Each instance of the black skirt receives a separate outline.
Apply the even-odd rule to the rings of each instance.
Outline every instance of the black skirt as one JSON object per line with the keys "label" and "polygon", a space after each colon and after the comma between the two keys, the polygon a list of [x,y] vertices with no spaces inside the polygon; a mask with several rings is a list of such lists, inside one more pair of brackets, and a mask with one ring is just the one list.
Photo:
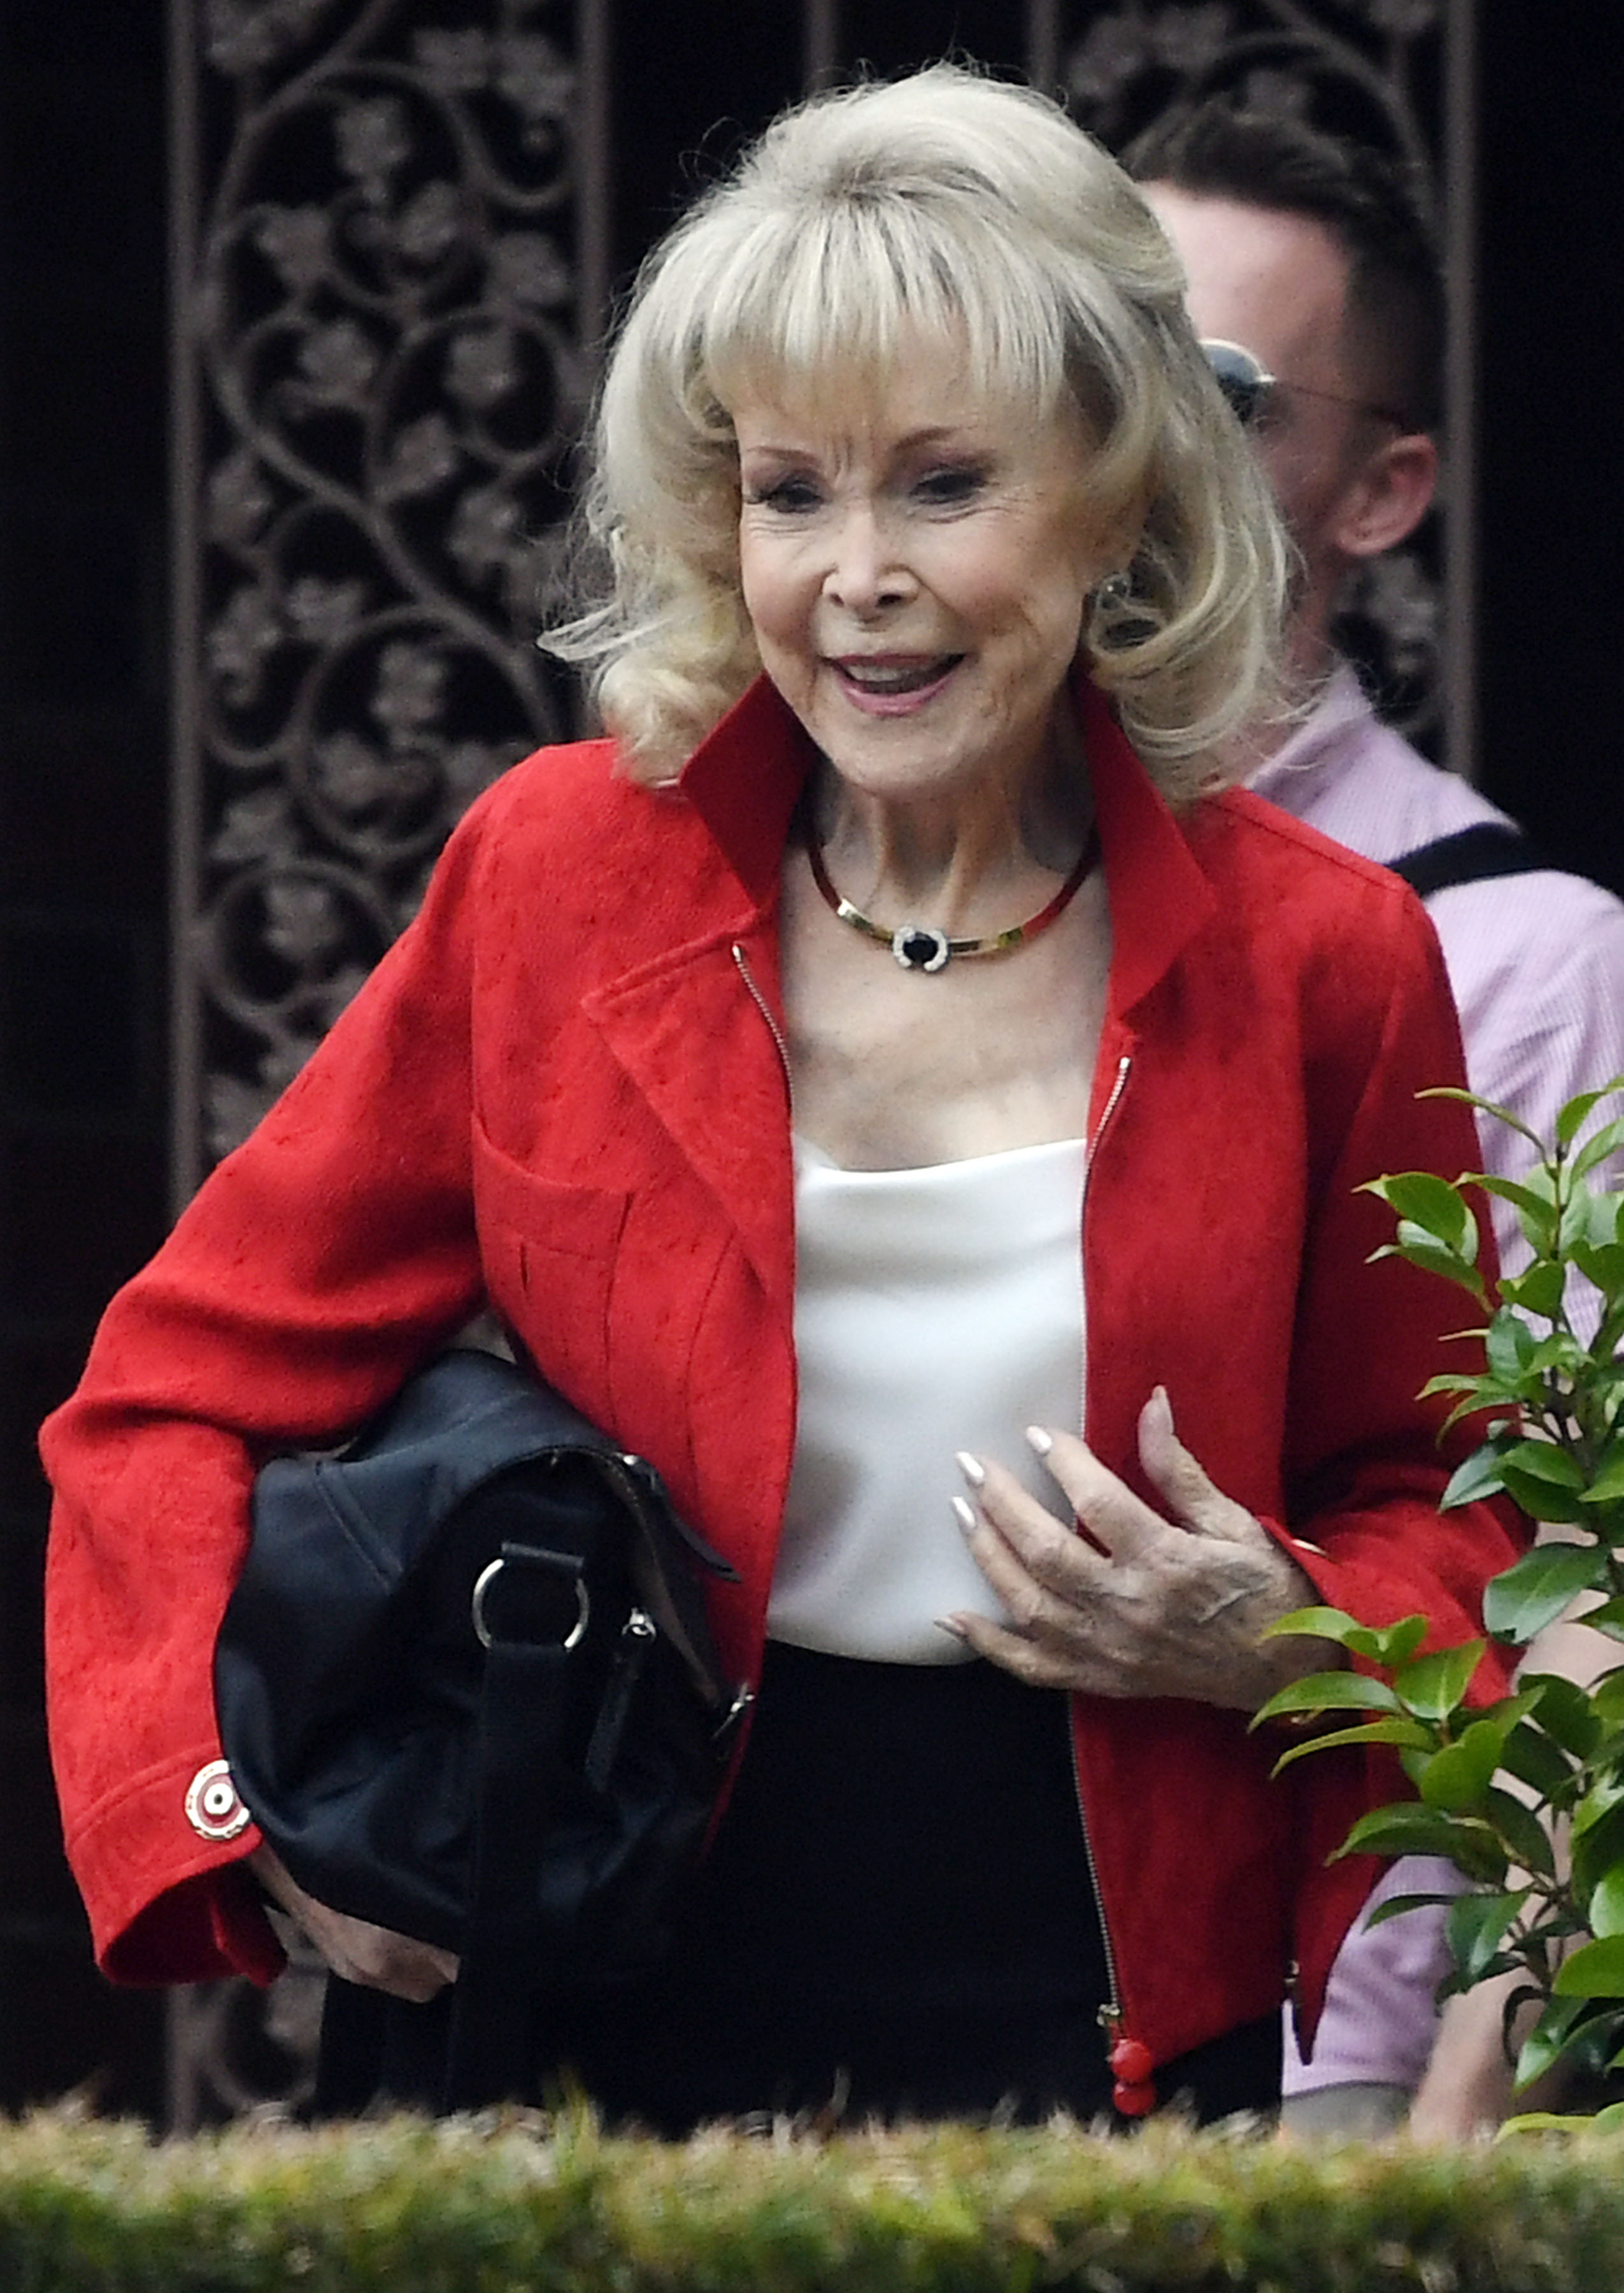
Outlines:
{"label": "black skirt", "polygon": [[[936,1667],[860,1662],[770,1643],[747,1754],[675,1954],[653,1980],[587,2000],[537,2002],[535,2101],[584,2089],[610,2121],[678,2136],[707,2121],[784,2114],[852,2120],[1037,2119],[1062,2107],[1086,2120],[1111,2112],[1111,2084],[1099,2011],[1109,1995],[1106,1964],[1074,1783],[1066,1702],[979,1661]],[[333,1996],[324,2044],[322,2096],[327,2109],[352,2110],[370,2097],[432,2101],[432,2033],[443,2013]],[[1279,2095],[1280,2019],[1269,2016],[1164,2068],[1156,2083],[1164,2101],[1181,2095],[1200,2119],[1273,2107]]]}

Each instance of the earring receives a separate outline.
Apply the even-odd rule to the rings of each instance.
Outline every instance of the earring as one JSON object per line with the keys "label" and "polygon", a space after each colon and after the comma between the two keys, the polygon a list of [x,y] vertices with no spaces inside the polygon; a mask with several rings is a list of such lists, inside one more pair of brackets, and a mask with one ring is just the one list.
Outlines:
{"label": "earring", "polygon": [[1096,587],[1094,596],[1095,611],[1119,611],[1130,602],[1132,591],[1131,577],[1126,570],[1119,570],[1105,577]]}

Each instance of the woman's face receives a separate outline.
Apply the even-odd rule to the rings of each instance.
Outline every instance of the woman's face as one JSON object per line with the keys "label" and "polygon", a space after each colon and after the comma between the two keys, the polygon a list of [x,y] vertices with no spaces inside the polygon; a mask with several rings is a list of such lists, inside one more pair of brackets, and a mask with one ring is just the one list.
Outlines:
{"label": "woman's face", "polygon": [[1081,418],[1069,406],[1042,423],[988,401],[945,369],[940,349],[922,349],[882,392],[742,390],[732,407],[741,477],[740,563],[743,595],[766,672],[836,771],[850,784],[884,800],[929,801],[998,784],[1018,790],[1038,769],[1079,639],[1087,595],[1107,570],[1088,482],[1090,455]]}

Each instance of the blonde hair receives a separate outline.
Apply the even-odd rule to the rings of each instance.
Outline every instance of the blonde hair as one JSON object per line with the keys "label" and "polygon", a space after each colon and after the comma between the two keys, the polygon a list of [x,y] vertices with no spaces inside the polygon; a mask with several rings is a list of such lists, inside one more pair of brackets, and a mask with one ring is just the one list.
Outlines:
{"label": "blonde hair", "polygon": [[577,563],[596,563],[598,596],[545,640],[552,652],[589,666],[596,704],[635,777],[668,778],[760,669],[739,581],[737,449],[726,403],[752,381],[812,388],[836,373],[875,383],[934,339],[988,398],[1022,420],[1049,417],[1070,394],[1095,442],[1087,489],[1101,527],[1137,533],[1128,563],[1092,599],[1083,642],[1088,666],[1162,790],[1176,800],[1228,776],[1213,755],[1271,696],[1286,562],[1281,531],[1250,450],[1216,388],[1184,314],[1181,266],[1135,187],[1110,157],[1043,96],[956,66],[936,65],[905,78],[819,97],[775,121],[725,181],[704,195],[644,263],[602,383]]}

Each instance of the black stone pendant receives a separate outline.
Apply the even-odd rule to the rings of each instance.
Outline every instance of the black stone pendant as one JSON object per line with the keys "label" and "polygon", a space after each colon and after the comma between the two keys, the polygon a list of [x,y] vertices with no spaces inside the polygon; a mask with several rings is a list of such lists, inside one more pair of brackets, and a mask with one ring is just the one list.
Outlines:
{"label": "black stone pendant", "polygon": [[939,929],[909,924],[898,928],[892,937],[892,949],[896,960],[903,968],[935,972],[943,968],[949,960],[950,950],[947,936]]}

